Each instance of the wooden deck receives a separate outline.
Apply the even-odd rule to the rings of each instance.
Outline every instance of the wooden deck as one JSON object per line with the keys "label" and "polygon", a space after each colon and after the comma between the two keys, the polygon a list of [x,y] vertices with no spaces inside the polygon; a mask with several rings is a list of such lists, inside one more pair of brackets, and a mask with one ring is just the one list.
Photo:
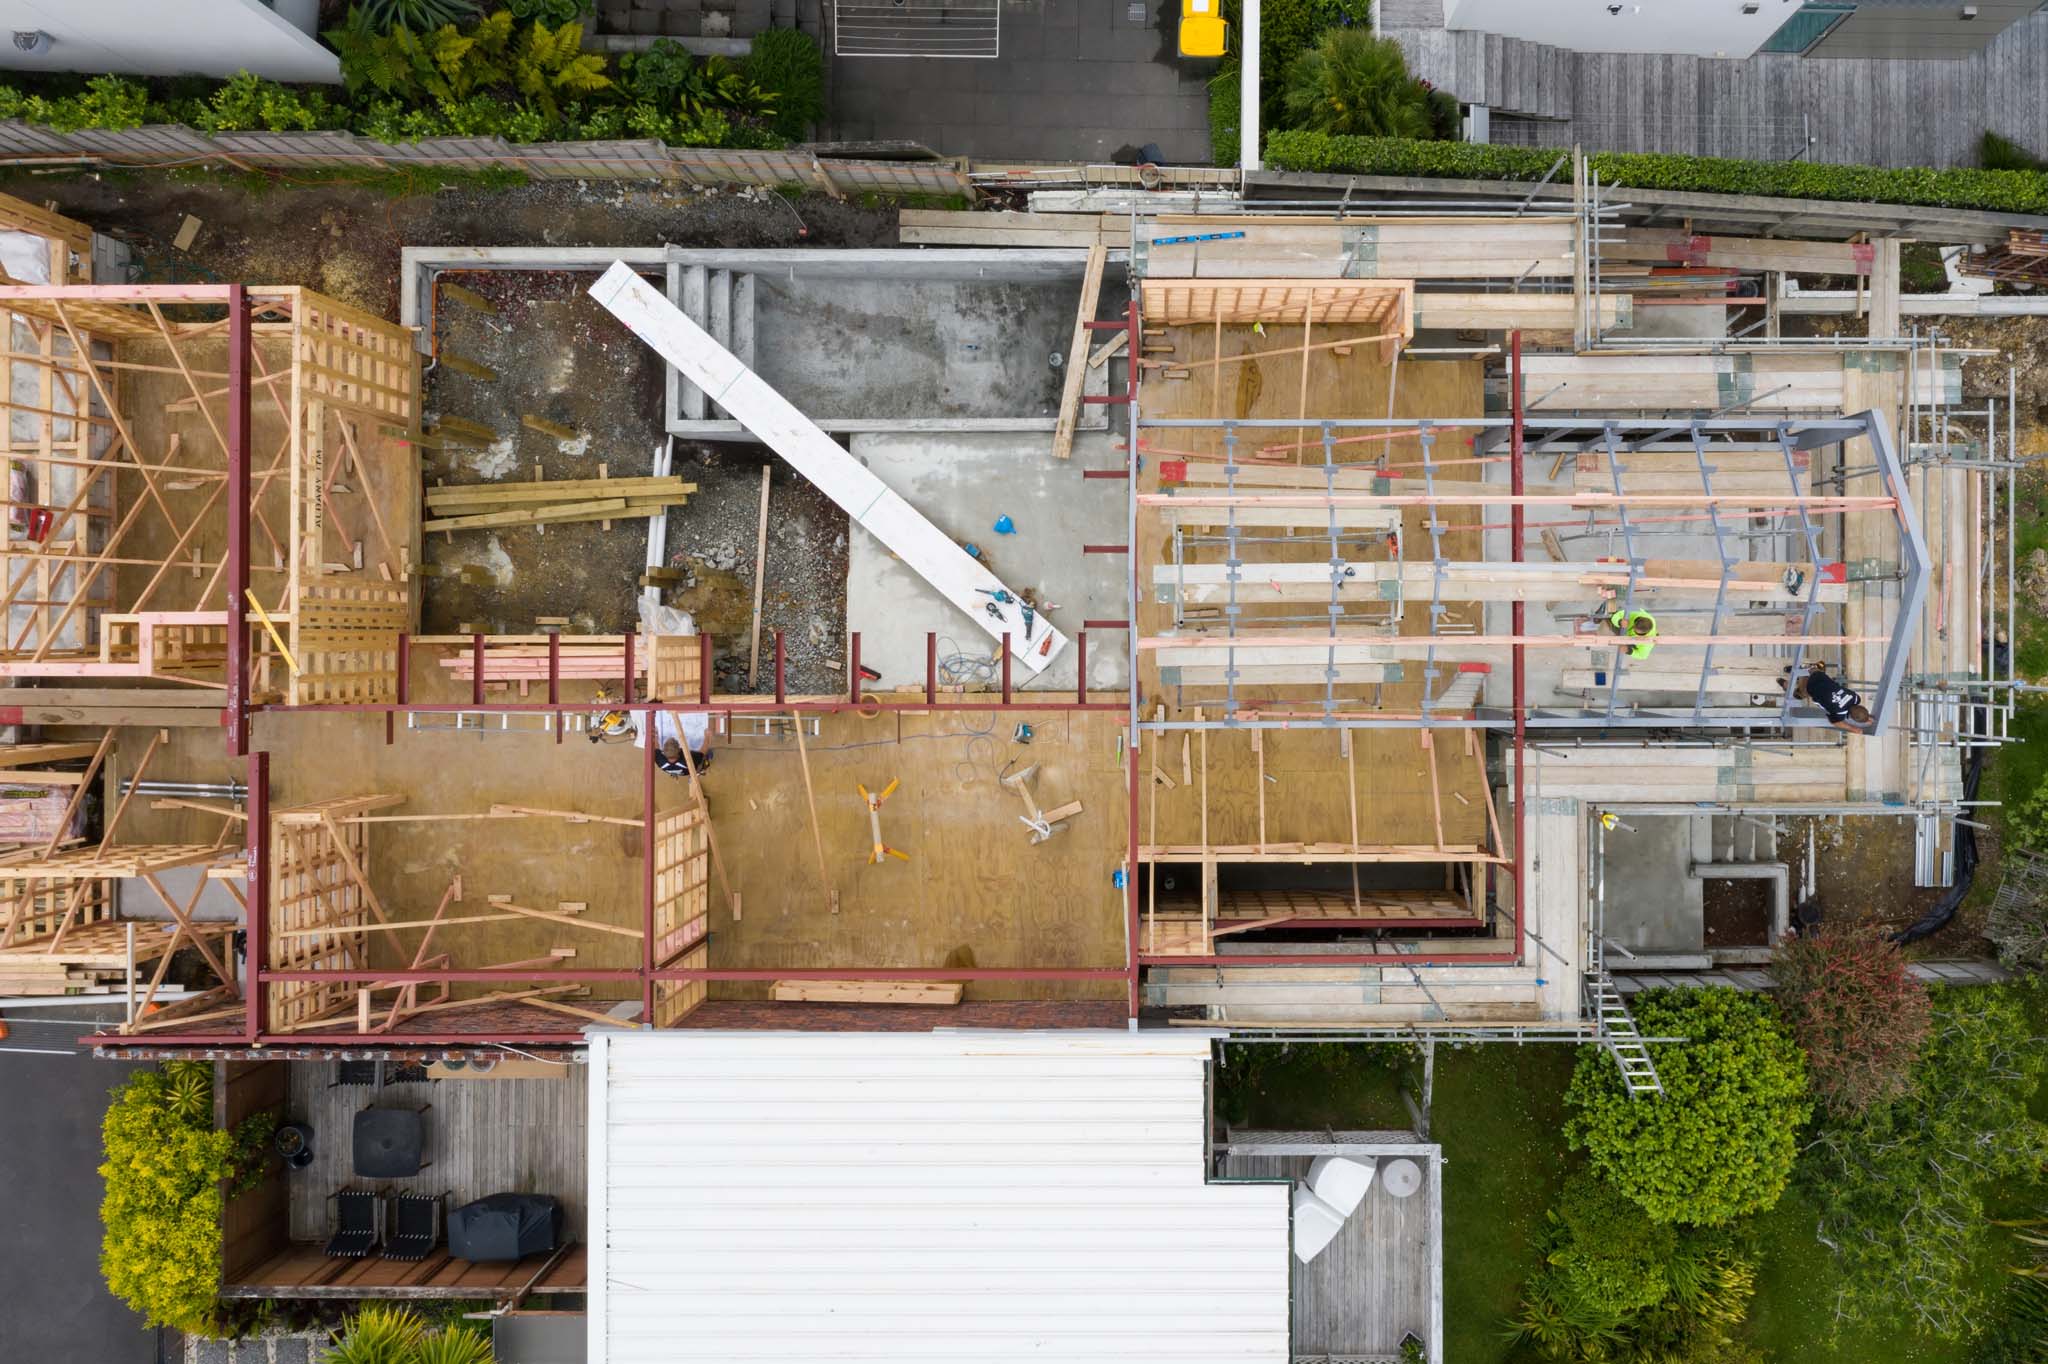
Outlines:
{"label": "wooden deck", "polygon": [[528,1257],[515,1262],[474,1263],[451,1258],[443,1247],[418,1262],[391,1261],[379,1256],[356,1259],[329,1259],[320,1244],[294,1245],[241,1276],[242,1282],[223,1285],[223,1298],[342,1298],[500,1299],[528,1292],[584,1292],[587,1287],[587,1251],[580,1243],[567,1243],[554,1255]]}
{"label": "wooden deck", "polygon": [[[585,1224],[587,1073],[580,1063],[558,1066],[559,1078],[450,1078],[381,1087],[328,1087],[337,1072],[335,1063],[292,1063],[285,1115],[312,1126],[314,1162],[290,1174],[290,1240],[323,1243],[331,1232],[329,1194],[344,1187],[375,1187],[389,1192],[446,1193],[448,1210],[489,1194],[507,1192],[547,1193],[562,1202],[564,1241],[583,1239]],[[432,1106],[425,1116],[427,1165],[417,1177],[375,1182],[355,1178],[350,1164],[353,1113],[372,1104],[395,1107]],[[506,1059],[504,1066],[537,1064]]]}
{"label": "wooden deck", "polygon": [[1319,1152],[1364,1159],[1382,1153],[1418,1157],[1426,1173],[1423,1189],[1403,1200],[1388,1195],[1378,1180],[1329,1246],[1306,1266],[1292,1259],[1291,1350],[1296,1357],[1397,1357],[1403,1334],[1412,1331],[1433,1345],[1429,1357],[1441,1359],[1441,1226],[1438,1148],[1412,1141],[1359,1143],[1344,1138],[1395,1134],[1334,1134],[1337,1142],[1298,1140],[1312,1134],[1236,1133],[1222,1160],[1222,1177],[1231,1180],[1301,1179]]}

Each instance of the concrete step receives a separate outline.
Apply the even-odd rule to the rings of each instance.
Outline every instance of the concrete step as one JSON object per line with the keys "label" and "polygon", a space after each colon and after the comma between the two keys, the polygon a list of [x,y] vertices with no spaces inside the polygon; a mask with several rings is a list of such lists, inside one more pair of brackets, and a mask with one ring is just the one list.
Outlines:
{"label": "concrete step", "polygon": [[[682,311],[751,369],[755,367],[755,282],[752,274],[697,265],[669,266],[669,287]],[[711,402],[699,388],[670,370],[670,408],[684,420],[729,419],[729,413]]]}
{"label": "concrete step", "polygon": [[[694,265],[683,268],[678,302],[683,312],[695,322],[708,327],[707,293],[709,272],[706,267]],[[680,413],[685,420],[704,420],[707,415],[708,402],[705,394],[692,383],[671,372],[671,382],[680,386]]]}

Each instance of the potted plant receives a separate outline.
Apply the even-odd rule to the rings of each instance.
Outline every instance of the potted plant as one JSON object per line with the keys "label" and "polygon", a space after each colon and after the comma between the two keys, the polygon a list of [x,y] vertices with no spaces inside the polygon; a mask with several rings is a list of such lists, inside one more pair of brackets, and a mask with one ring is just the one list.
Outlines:
{"label": "potted plant", "polygon": [[1428,1364],[1426,1348],[1422,1339],[1415,1332],[1406,1332],[1400,1344],[1400,1359],[1403,1364]]}

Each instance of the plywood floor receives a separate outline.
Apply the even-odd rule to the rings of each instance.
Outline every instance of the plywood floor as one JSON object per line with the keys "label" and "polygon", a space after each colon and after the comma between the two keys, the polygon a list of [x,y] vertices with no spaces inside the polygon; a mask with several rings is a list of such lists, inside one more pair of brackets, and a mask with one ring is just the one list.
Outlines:
{"label": "plywood floor", "polygon": [[[1380,362],[1374,347],[1359,347],[1346,357],[1324,352],[1193,369],[1187,379],[1148,378],[1141,397],[1145,416],[1167,419],[1342,417],[1459,419],[1484,413],[1484,370],[1479,360],[1409,359],[1394,369]],[[1175,350],[1154,357],[1177,363],[1279,350],[1302,344],[1303,328],[1275,326],[1259,337],[1247,326],[1165,328]],[[1172,607],[1151,599],[1152,567],[1172,561],[1171,532],[1163,516],[1147,509],[1139,516],[1140,632],[1155,636],[1172,627]],[[1140,491],[1159,491],[1159,464],[1173,449],[1219,458],[1225,450],[1222,432],[1178,428],[1145,433],[1152,455],[1139,479]],[[1338,693],[1351,708],[1414,712],[1421,700],[1420,659],[1401,683],[1339,686]],[[1456,507],[1439,510],[1442,554],[1453,560],[1480,560],[1482,508]],[[1419,477],[1423,449],[1417,436],[1335,449],[1337,461],[1370,462],[1384,445],[1394,474]],[[1469,430],[1438,434],[1430,452],[1440,478],[1477,481],[1482,465],[1444,462],[1470,458]],[[1295,534],[1300,546],[1262,542],[1244,557],[1277,562],[1325,562],[1331,555],[1326,533]],[[1428,560],[1433,550],[1424,509],[1404,510],[1400,541],[1405,560]],[[1138,671],[1143,695],[1177,710],[1204,703],[1160,687],[1157,664],[1141,657]],[[1257,447],[1320,439],[1319,427],[1244,432],[1240,456]],[[1296,709],[1319,700],[1320,690],[1241,687],[1239,702],[1290,702]],[[1427,600],[1409,602],[1400,634],[1427,634]],[[1472,603],[1451,603],[1445,624],[1478,626],[1479,610]],[[1222,546],[1192,547],[1185,561],[1214,564],[1226,558]],[[1294,452],[1301,464],[1322,464],[1322,448]],[[1429,694],[1441,693],[1455,674],[1441,667]],[[1347,544],[1345,554],[1364,559],[1385,558],[1383,548],[1365,552]],[[1328,328],[1315,328],[1310,341],[1337,340]],[[1296,604],[1288,614],[1312,613],[1314,604]],[[1320,625],[1306,622],[1289,628],[1310,632]],[[1213,715],[1220,701],[1211,697],[1205,704]]]}
{"label": "plywood floor", "polygon": [[[1038,714],[1029,718],[1036,734],[1029,746],[1013,743],[1014,714],[957,712],[896,717],[825,716],[819,737],[807,741],[828,881],[841,897],[839,914],[829,912],[811,838],[799,760],[792,741],[740,739],[719,749],[706,783],[720,846],[743,896],[743,919],[714,908],[710,965],[721,969],[819,966],[1121,967],[1125,961],[1124,899],[1110,879],[1125,855],[1128,809],[1117,741],[1124,728],[1115,712]],[[999,775],[1035,764],[1042,808],[1078,799],[1085,810],[1045,844],[1029,845],[1020,799],[998,787]],[[1122,982],[969,986],[972,998],[1074,998],[1121,992]],[[912,858],[869,866],[870,824],[855,783],[879,792],[893,777],[902,783],[881,810],[882,837]],[[664,783],[663,808],[682,804],[681,782]],[[721,995],[761,994],[762,990],[730,986]]]}

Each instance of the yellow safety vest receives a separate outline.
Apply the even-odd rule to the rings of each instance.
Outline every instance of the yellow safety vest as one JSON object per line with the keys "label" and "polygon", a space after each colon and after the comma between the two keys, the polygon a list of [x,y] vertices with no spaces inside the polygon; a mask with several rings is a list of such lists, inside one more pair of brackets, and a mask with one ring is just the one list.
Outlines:
{"label": "yellow safety vest", "polygon": [[[1635,661],[1649,658],[1655,646],[1657,627],[1654,617],[1646,611],[1634,610],[1625,612],[1617,610],[1609,616],[1609,623],[1618,632],[1632,641],[1627,655]],[[1648,633],[1639,636],[1634,633],[1634,627],[1638,621],[1648,623]]]}

